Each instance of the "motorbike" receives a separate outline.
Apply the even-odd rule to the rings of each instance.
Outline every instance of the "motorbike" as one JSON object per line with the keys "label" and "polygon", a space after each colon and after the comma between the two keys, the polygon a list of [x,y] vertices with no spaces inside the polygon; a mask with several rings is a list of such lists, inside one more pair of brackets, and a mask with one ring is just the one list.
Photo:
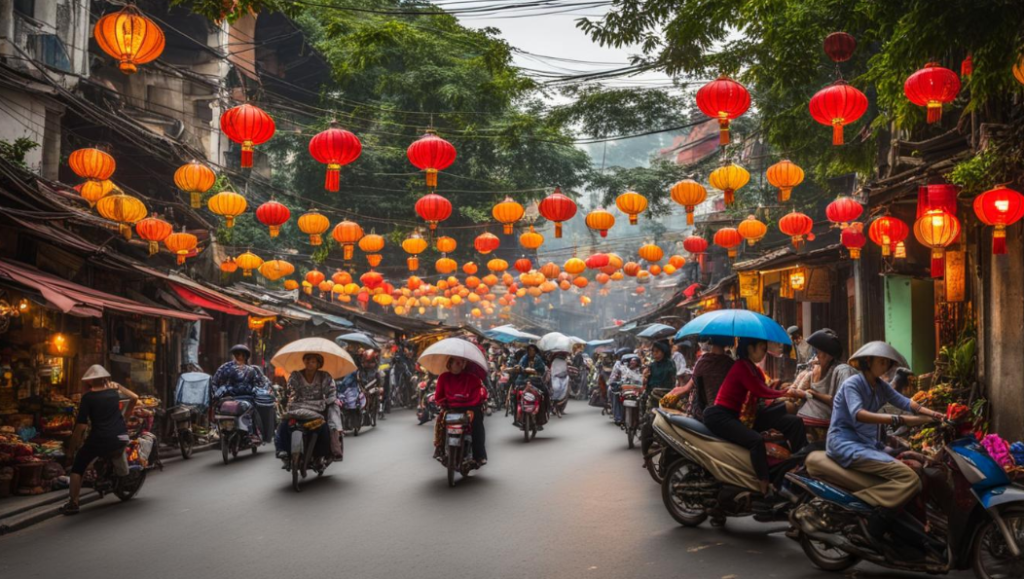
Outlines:
{"label": "motorbike", "polygon": [[459,411],[446,410],[443,415],[445,434],[443,447],[445,450],[440,459],[441,463],[446,467],[449,487],[455,487],[455,472],[459,473],[464,477],[477,466],[472,453],[471,411]]}
{"label": "motorbike", "polygon": [[258,448],[264,444],[263,437],[256,432],[256,408],[254,403],[249,400],[230,397],[224,397],[219,400],[215,408],[214,419],[219,431],[222,456],[224,464],[228,464],[231,458],[236,458],[241,451],[248,449],[254,454],[258,453]]}
{"label": "motorbike", "polygon": [[365,415],[367,412],[367,397],[364,391],[361,387],[349,387],[339,391],[337,402],[341,410],[343,429],[352,432],[354,436],[358,436],[359,432],[365,421]]}
{"label": "motorbike", "polygon": [[179,377],[175,390],[174,405],[166,409],[157,408],[156,413],[160,425],[159,438],[168,445],[178,446],[183,460],[191,457],[196,440],[193,425],[201,409],[208,408],[210,375],[200,372],[184,372]]}
{"label": "motorbike", "polygon": [[[93,464],[94,475],[93,488],[101,498],[109,492],[122,501],[127,501],[137,495],[145,482],[148,472],[159,465],[156,435],[139,430],[133,437],[125,448],[110,456],[98,458]],[[122,476],[117,474],[115,462],[121,462],[122,470],[127,465],[127,474]]]}
{"label": "motorbike", "polygon": [[[812,453],[807,460],[807,471],[814,470],[816,477],[804,472],[786,474],[787,480],[807,492],[811,499],[793,509],[790,518],[804,552],[815,566],[828,571],[843,571],[864,560],[893,569],[939,574],[971,568],[978,579],[1024,577],[1024,486],[1012,483],[1003,469],[972,436],[956,439],[956,426],[947,424],[943,428],[949,439],[934,463],[917,454],[924,463],[920,470],[924,490],[887,524],[888,536],[884,543],[867,533],[867,520],[878,515],[875,508],[852,494],[863,488],[863,480],[833,462],[822,452]],[[907,556],[908,550],[920,556]]]}
{"label": "motorbike", "polygon": [[417,414],[419,426],[433,420],[441,411],[435,402],[434,393],[434,386],[432,380],[422,380],[417,387],[419,400]]}
{"label": "motorbike", "polygon": [[378,418],[384,417],[384,408],[383,389],[379,383],[378,379],[374,379],[363,387],[367,401],[366,410],[363,415],[362,425],[376,427]]}
{"label": "motorbike", "polygon": [[391,408],[401,408],[410,406],[414,403],[415,389],[415,377],[412,369],[411,364],[407,358],[395,356],[392,360],[393,362],[388,370],[391,396]]}
{"label": "motorbike", "polygon": [[623,419],[622,428],[625,432],[627,436],[628,448],[633,450],[640,427],[640,408],[641,402],[642,386],[634,385],[624,385],[619,389],[618,394],[623,410]]}
{"label": "motorbike", "polygon": [[539,415],[542,403],[543,392],[530,384],[529,384],[518,390],[517,420],[523,433],[524,441],[527,442],[536,437]]}
{"label": "motorbike", "polygon": [[[654,411],[653,431],[663,449],[668,466],[664,470],[662,488],[663,502],[670,515],[683,526],[697,527],[710,517],[715,526],[724,526],[727,517],[739,517],[751,515],[760,522],[786,521],[793,501],[783,502],[773,507],[770,512],[755,511],[753,501],[759,494],[760,485],[753,469],[747,449],[717,437],[702,423],[679,412],[659,408]],[[771,480],[783,482],[785,473],[799,466],[811,449],[807,447],[799,453],[791,454],[787,448],[774,442],[766,441]]]}
{"label": "motorbike", "polygon": [[290,433],[289,455],[285,462],[285,469],[291,473],[293,489],[297,492],[301,492],[301,481],[306,478],[310,470],[316,472],[317,476],[321,476],[333,461],[333,457],[329,454],[325,456],[317,455],[314,451],[317,441],[319,431],[324,422],[323,417],[309,418],[288,417],[288,422]]}

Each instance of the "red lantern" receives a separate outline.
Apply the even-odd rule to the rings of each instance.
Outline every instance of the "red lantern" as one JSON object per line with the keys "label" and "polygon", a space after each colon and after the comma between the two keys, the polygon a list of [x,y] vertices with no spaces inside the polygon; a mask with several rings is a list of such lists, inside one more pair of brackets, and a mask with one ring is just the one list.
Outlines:
{"label": "red lantern", "polygon": [[708,243],[704,238],[697,236],[691,236],[686,237],[683,243],[683,246],[685,250],[692,254],[697,255],[705,253],[708,247]]}
{"label": "red lantern", "polygon": [[456,160],[456,149],[451,143],[441,138],[432,130],[428,130],[424,136],[410,145],[407,151],[407,155],[411,163],[418,168],[426,172],[426,186],[433,188],[437,187],[437,172],[448,168]]}
{"label": "red lantern", "polygon": [[590,256],[585,262],[587,268],[596,270],[607,266],[610,262],[610,258],[607,254],[601,253],[597,253]]}
{"label": "red lantern", "polygon": [[779,227],[782,232],[792,238],[793,245],[798,249],[804,240],[804,237],[811,233],[813,226],[813,220],[808,216],[802,213],[794,211],[780,219],[779,223]]}
{"label": "red lantern", "polygon": [[284,205],[274,200],[271,200],[259,206],[256,211],[256,216],[259,221],[269,227],[269,234],[271,238],[277,237],[280,231],[280,227],[290,218],[290,210]]}
{"label": "red lantern", "polygon": [[515,269],[522,273],[526,273],[533,269],[533,264],[529,259],[525,258],[519,258],[514,264]]}
{"label": "red lantern", "polygon": [[545,219],[554,222],[555,226],[555,238],[562,238],[562,223],[574,217],[577,211],[577,205],[573,200],[562,194],[560,188],[556,188],[554,192],[539,203],[538,210]]}
{"label": "red lantern", "polygon": [[903,222],[895,217],[887,216],[882,216],[871,223],[868,234],[871,240],[882,248],[882,256],[890,256],[897,248],[897,246],[903,242],[909,234],[909,227]]}
{"label": "red lantern", "polygon": [[820,124],[833,126],[833,145],[842,145],[844,141],[843,127],[856,121],[866,112],[868,104],[867,96],[841,79],[817,92],[812,98],[809,104],[809,109],[812,116]]}
{"label": "red lantern", "polygon": [[994,226],[992,250],[993,254],[1007,254],[1005,234],[1006,227],[1014,224],[1024,216],[1024,195],[1002,186],[979,194],[975,199],[973,205],[975,213],[980,220],[987,225]]}
{"label": "red lantern", "polygon": [[272,118],[261,109],[253,105],[246,103],[225,111],[221,116],[221,131],[233,141],[242,145],[241,164],[242,169],[252,167],[253,153],[253,147],[264,143],[274,135],[276,127]]}
{"label": "red lantern", "polygon": [[363,285],[371,290],[377,289],[379,287],[384,283],[384,278],[380,273],[371,270],[365,273],[360,277],[360,281]]}
{"label": "red lantern", "polygon": [[825,37],[823,49],[826,54],[832,61],[837,63],[846,61],[850,59],[856,47],[856,39],[851,35],[844,32],[834,32]]}
{"label": "red lantern", "polygon": [[736,228],[724,227],[716,232],[714,236],[714,243],[719,246],[727,250],[729,259],[735,259],[737,252],[737,247],[742,244],[743,239]]}
{"label": "red lantern", "polygon": [[718,120],[720,131],[720,144],[726,144],[730,142],[729,130],[730,120],[737,118],[747,111],[751,103],[751,98],[749,93],[743,85],[723,75],[699,89],[696,96],[697,105],[705,115]]}
{"label": "red lantern", "polygon": [[919,187],[918,196],[916,218],[918,219],[931,209],[940,209],[955,216],[958,214],[958,189],[955,185],[943,184],[932,184]]}
{"label": "red lantern", "polygon": [[327,171],[325,183],[325,190],[332,192],[340,191],[340,168],[354,161],[360,156],[362,149],[361,141],[351,132],[337,127],[337,123],[332,122],[330,128],[315,135],[309,143],[309,152],[316,161],[327,165]]}
{"label": "red lantern", "polygon": [[419,199],[415,205],[415,210],[418,215],[427,222],[431,231],[435,231],[439,222],[443,221],[449,218],[452,212],[452,206],[450,202],[442,196],[435,193],[430,193]]}
{"label": "red lantern", "polygon": [[851,222],[859,218],[863,212],[863,208],[857,201],[850,197],[846,196],[840,196],[826,207],[826,217],[833,223],[838,225],[842,229],[846,229]]}
{"label": "red lantern", "polygon": [[475,238],[474,245],[477,251],[482,254],[486,255],[497,249],[500,245],[500,239],[489,232],[484,232]]}
{"label": "red lantern", "polygon": [[904,93],[909,100],[916,105],[927,107],[927,123],[931,124],[941,120],[942,104],[952,102],[956,98],[961,86],[959,78],[955,72],[932,62],[908,77],[904,85]]}
{"label": "red lantern", "polygon": [[846,228],[842,230],[840,237],[840,243],[849,250],[850,258],[856,260],[860,258],[860,254],[862,249],[866,244],[867,239],[862,232],[863,224],[859,223],[852,223]]}

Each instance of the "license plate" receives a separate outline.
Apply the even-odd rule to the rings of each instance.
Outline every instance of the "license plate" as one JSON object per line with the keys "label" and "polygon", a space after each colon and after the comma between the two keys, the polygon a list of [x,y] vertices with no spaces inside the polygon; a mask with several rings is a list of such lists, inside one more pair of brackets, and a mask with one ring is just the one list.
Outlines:
{"label": "license plate", "polygon": [[459,435],[462,433],[461,429],[448,429],[447,432],[450,435]]}
{"label": "license plate", "polygon": [[232,420],[222,420],[218,423],[221,430],[231,430],[235,428],[235,422]]}
{"label": "license plate", "polygon": [[624,400],[623,403],[624,407],[637,407],[638,405],[638,401],[636,400]]}
{"label": "license plate", "polygon": [[458,446],[461,444],[461,440],[457,437],[448,437],[448,445],[451,446]]}

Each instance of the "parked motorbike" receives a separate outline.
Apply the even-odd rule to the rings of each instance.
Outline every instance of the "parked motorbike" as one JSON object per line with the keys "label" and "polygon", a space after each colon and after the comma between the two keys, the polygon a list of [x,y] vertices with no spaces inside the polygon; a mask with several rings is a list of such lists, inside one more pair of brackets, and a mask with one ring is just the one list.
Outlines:
{"label": "parked motorbike", "polygon": [[[1003,469],[972,436],[947,443],[937,461],[925,464],[921,470],[924,491],[887,523],[888,536],[883,543],[866,532],[869,519],[879,515],[876,509],[851,494],[863,488],[857,477],[833,462],[822,452],[811,453],[807,467],[819,475],[815,478],[803,472],[787,474],[787,479],[807,492],[811,498],[793,510],[790,518],[804,552],[815,566],[827,571],[843,571],[864,560],[893,569],[939,574],[971,568],[979,579],[1024,577],[1024,487],[1012,483]],[[950,441],[955,437],[955,426],[946,425]]]}
{"label": "parked motorbike", "polygon": [[216,405],[214,418],[218,428],[223,462],[228,465],[230,458],[236,458],[239,452],[248,449],[254,454],[258,453],[258,448],[264,444],[263,439],[256,430],[256,411],[255,404],[249,400],[226,397],[219,400]]}
{"label": "parked motorbike", "polygon": [[536,437],[538,426],[538,420],[542,402],[543,392],[532,385],[528,384],[517,391],[518,401],[516,418],[519,423],[524,437],[524,441],[528,442]]}
{"label": "parked motorbike", "polygon": [[362,388],[350,387],[340,391],[337,403],[340,407],[343,427],[344,431],[350,431],[357,437],[364,423],[367,405],[367,398],[365,393]]}
{"label": "parked motorbike", "polygon": [[[95,475],[93,488],[101,498],[108,493],[113,493],[120,501],[127,501],[136,496],[141,489],[146,479],[147,473],[159,464],[156,437],[148,432],[134,437],[124,449],[111,456],[98,458],[93,464]],[[127,465],[127,475],[118,476],[115,461],[125,461]],[[124,469],[124,462],[120,468]]]}
{"label": "parked motorbike", "polygon": [[640,426],[640,407],[642,390],[642,386],[634,385],[623,385],[618,392],[620,403],[623,407],[623,419],[622,428],[627,435],[628,449],[634,448],[635,443]]}
{"label": "parked motorbike", "polygon": [[180,405],[165,409],[156,409],[157,418],[160,425],[160,438],[166,444],[179,447],[180,452],[183,459],[189,459],[192,455],[196,438],[193,428],[193,423],[197,416],[196,410],[192,407],[187,405]]}
{"label": "parked motorbike", "polygon": [[329,454],[325,456],[318,455],[314,452],[319,435],[319,431],[324,422],[322,417],[310,419],[301,419],[290,417],[288,421],[290,433],[290,450],[289,455],[285,462],[285,469],[291,473],[293,489],[297,492],[301,492],[301,481],[306,478],[310,470],[316,472],[317,476],[321,476],[333,461],[333,457]]}
{"label": "parked motorbike", "polygon": [[[726,518],[753,515],[755,519],[762,522],[787,520],[790,503],[782,503],[769,512],[754,512],[753,501],[759,494],[759,482],[754,472],[747,449],[717,437],[700,422],[682,414],[659,408],[655,412],[653,427],[656,436],[671,456],[666,456],[669,465],[663,473],[662,496],[666,509],[675,520],[685,526],[698,526],[711,516],[714,525],[724,525]],[[771,480],[782,482],[785,473],[800,465],[810,449],[792,455],[786,447],[772,442],[767,442]]]}
{"label": "parked motorbike", "polygon": [[450,487],[455,487],[455,472],[459,473],[464,477],[477,466],[472,453],[472,435],[470,411],[450,411],[444,411],[443,418],[445,427],[444,452],[439,461],[447,468],[447,479]]}

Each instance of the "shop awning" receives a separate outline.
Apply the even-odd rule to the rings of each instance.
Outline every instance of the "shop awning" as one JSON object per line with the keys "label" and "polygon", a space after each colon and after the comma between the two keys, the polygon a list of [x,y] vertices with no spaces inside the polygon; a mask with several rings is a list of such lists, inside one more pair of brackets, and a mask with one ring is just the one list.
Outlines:
{"label": "shop awning", "polygon": [[175,283],[171,281],[170,286],[180,298],[193,305],[202,308],[217,311],[231,315],[242,316],[247,316],[250,312],[234,306],[229,302],[224,300],[220,300],[206,294],[197,292],[191,289]]}
{"label": "shop awning", "polygon": [[28,265],[0,258],[0,279],[4,279],[39,292],[48,303],[65,313],[85,317],[101,317],[109,310],[122,313],[187,320],[192,321],[210,319],[209,316],[143,304],[136,301],[103,292],[80,285],[52,275]]}
{"label": "shop awning", "polygon": [[194,305],[204,308],[222,312],[230,315],[264,317],[278,317],[278,313],[240,300],[190,279],[172,273],[166,277],[174,291],[183,299]]}

